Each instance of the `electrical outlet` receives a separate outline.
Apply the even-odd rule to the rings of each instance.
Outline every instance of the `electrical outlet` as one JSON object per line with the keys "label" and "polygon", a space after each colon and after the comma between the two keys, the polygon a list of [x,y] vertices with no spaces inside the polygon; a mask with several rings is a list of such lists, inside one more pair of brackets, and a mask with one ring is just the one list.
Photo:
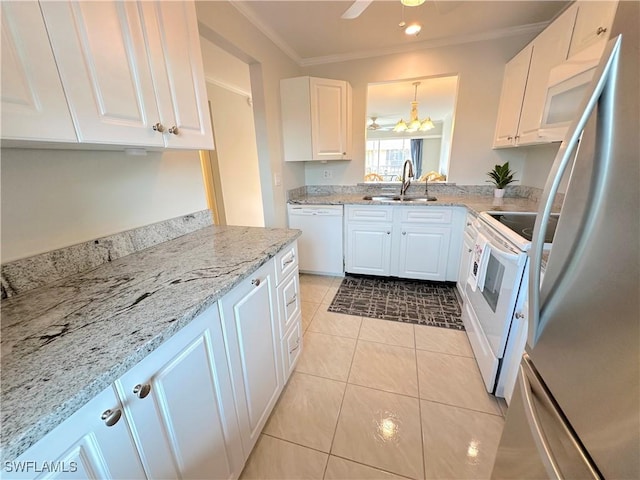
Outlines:
{"label": "electrical outlet", "polygon": [[327,179],[331,179],[333,177],[332,170],[324,170],[323,173],[323,178]]}

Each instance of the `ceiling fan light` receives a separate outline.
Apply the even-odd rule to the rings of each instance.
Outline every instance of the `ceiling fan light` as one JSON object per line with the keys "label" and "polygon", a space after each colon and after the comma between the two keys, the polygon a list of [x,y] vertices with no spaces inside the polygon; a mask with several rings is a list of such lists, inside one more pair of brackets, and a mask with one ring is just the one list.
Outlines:
{"label": "ceiling fan light", "polygon": [[401,4],[408,7],[413,7],[422,5],[427,0],[401,0]]}
{"label": "ceiling fan light", "polygon": [[428,117],[421,123],[420,130],[421,131],[427,131],[435,128],[435,126],[432,121],[430,117]]}
{"label": "ceiling fan light", "polygon": [[405,29],[405,34],[408,35],[413,35],[417,36],[420,32],[422,27],[419,23],[415,23],[408,25]]}
{"label": "ceiling fan light", "polygon": [[400,119],[394,127],[393,130],[395,132],[403,132],[407,131],[407,125],[404,121],[403,119]]}

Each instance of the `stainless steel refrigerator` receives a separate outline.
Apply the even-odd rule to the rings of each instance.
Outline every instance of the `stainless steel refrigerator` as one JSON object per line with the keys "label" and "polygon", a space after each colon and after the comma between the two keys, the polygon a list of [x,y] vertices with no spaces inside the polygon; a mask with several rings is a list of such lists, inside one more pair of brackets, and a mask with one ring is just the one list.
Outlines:
{"label": "stainless steel refrigerator", "polygon": [[[640,479],[640,142],[639,1],[620,1],[607,49],[590,87],[593,92],[584,102],[557,155],[546,184],[534,231],[529,282],[529,334],[525,353],[492,473],[492,478],[589,478]],[[564,171],[571,172],[564,202],[542,283],[540,273],[543,245],[537,238],[544,237],[544,224]]]}

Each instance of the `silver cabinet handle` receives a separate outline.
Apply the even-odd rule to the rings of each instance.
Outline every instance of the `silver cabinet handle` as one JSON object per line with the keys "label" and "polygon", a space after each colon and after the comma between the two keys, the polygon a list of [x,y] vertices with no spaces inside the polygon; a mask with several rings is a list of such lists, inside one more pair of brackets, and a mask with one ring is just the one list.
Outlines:
{"label": "silver cabinet handle", "polygon": [[151,387],[149,384],[138,384],[133,388],[133,392],[138,398],[143,399],[150,393]]}
{"label": "silver cabinet handle", "polygon": [[466,225],[468,227],[472,225],[472,223],[471,222],[467,222]]}
{"label": "silver cabinet handle", "polygon": [[290,354],[297,350],[300,346],[300,339],[298,338],[295,346],[291,349],[289,351]]}
{"label": "silver cabinet handle", "polygon": [[386,234],[389,235],[392,233],[389,231],[387,231]]}
{"label": "silver cabinet handle", "polygon": [[466,250],[469,252],[467,253],[471,253],[472,251],[472,249],[470,248]]}
{"label": "silver cabinet handle", "polygon": [[513,136],[509,136],[508,135],[507,140],[511,141],[513,138]]}
{"label": "silver cabinet handle", "polygon": [[161,133],[165,130],[163,125],[160,123],[156,123],[156,124],[152,126],[153,130]]}
{"label": "silver cabinet handle", "polygon": [[292,255],[289,259],[283,262],[283,267],[287,265],[292,263],[295,259],[295,256]]}
{"label": "silver cabinet handle", "polygon": [[257,287],[260,285],[261,281],[259,278],[258,278],[251,280],[251,284]]}
{"label": "silver cabinet handle", "polygon": [[168,129],[168,133],[176,135],[180,134],[179,133],[178,127],[174,125]]}
{"label": "silver cabinet handle", "polygon": [[515,314],[515,318],[519,319],[523,319],[525,318],[525,314],[521,312],[516,312]]}
{"label": "silver cabinet handle", "polygon": [[289,300],[286,304],[287,307],[296,302],[297,298],[297,294],[294,294],[290,301]]}
{"label": "silver cabinet handle", "polygon": [[596,33],[598,36],[602,34],[603,33],[607,32],[607,28],[603,27],[598,27]]}
{"label": "silver cabinet handle", "polygon": [[402,234],[402,235],[406,235],[408,233],[403,231]]}
{"label": "silver cabinet handle", "polygon": [[520,136],[518,135],[517,135],[514,137],[516,141],[519,140]]}
{"label": "silver cabinet handle", "polygon": [[120,419],[122,415],[122,410],[118,409],[113,410],[109,409],[102,413],[101,418],[105,423],[108,428],[116,424]]}

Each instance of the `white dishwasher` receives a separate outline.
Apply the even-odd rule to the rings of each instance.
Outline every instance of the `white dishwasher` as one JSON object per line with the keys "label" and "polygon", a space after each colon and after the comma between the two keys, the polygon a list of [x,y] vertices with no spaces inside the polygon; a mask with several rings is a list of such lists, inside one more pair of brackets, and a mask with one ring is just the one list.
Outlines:
{"label": "white dishwasher", "polygon": [[288,204],[288,211],[289,227],[293,229],[300,229],[302,233],[298,240],[299,260],[299,268],[301,272],[332,275],[344,275],[343,250],[343,205],[298,205]]}

